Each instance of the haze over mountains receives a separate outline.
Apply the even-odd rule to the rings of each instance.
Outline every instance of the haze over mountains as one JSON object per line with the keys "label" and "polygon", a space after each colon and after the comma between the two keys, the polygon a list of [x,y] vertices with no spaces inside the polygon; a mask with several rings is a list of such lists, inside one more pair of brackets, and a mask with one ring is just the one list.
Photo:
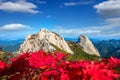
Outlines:
{"label": "haze over mountains", "polygon": [[0,49],[1,47],[3,51],[9,51],[13,52],[17,51],[20,45],[23,41],[25,39],[21,39],[19,40],[0,40]]}
{"label": "haze over mountains", "polygon": [[112,39],[114,40],[109,40],[97,41],[93,41],[93,42],[95,46],[101,54],[103,57],[108,57],[112,56],[119,57],[120,59],[120,40],[116,40]]}
{"label": "haze over mountains", "polygon": [[[101,56],[106,57],[115,56],[116,57],[120,57],[120,40],[113,40],[115,39],[111,40],[104,40],[90,39],[93,43],[96,49],[98,49],[99,52]],[[22,40],[18,40],[4,41],[0,41],[0,46],[3,50],[4,51],[10,51],[15,52],[16,51],[20,48],[21,42],[22,44],[24,40],[20,39]],[[77,39],[79,38],[74,39],[76,38],[65,38],[65,40],[74,41],[72,42],[77,42]]]}

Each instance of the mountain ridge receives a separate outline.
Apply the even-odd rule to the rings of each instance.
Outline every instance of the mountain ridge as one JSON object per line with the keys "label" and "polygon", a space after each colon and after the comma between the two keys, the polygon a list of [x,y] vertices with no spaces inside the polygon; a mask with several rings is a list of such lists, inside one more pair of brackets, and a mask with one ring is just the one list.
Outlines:
{"label": "mountain ridge", "polygon": [[[69,53],[73,54],[72,50],[70,49],[68,45],[64,39],[65,38],[63,38],[58,34],[54,32],[49,31],[43,28],[38,32],[38,33],[30,35],[28,35],[23,43],[21,44],[19,49],[17,53],[23,53],[27,51],[30,52],[38,51],[38,50],[42,49],[48,52],[49,51],[55,51],[56,50],[54,46],[53,45],[55,45],[56,46],[62,50],[63,50]],[[52,45],[50,44],[54,44]]]}
{"label": "mountain ridge", "polygon": [[[104,40],[92,39],[90,37],[90,41],[92,41],[92,42],[96,48],[97,48],[100,53],[102,57],[108,57],[112,56],[116,57],[120,57],[120,45],[119,47],[120,43],[120,40],[112,39],[108,40]],[[14,52],[18,50],[20,45],[24,40],[25,39],[20,39],[18,40],[9,40],[11,41],[7,40],[0,40],[0,48],[4,49],[2,50],[5,51],[10,51]],[[75,42],[77,41],[77,38],[64,38],[65,40],[69,40]]]}

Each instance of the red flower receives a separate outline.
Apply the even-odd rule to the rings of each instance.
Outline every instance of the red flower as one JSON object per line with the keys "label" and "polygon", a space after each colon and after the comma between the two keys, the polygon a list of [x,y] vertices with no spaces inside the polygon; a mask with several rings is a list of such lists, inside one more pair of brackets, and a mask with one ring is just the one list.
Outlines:
{"label": "red flower", "polygon": [[69,76],[67,75],[69,74],[65,74],[63,72],[60,78],[62,78],[59,80],[70,80]]}
{"label": "red flower", "polygon": [[41,50],[37,52],[25,53],[24,53],[15,58],[12,58],[10,61],[12,62],[8,64],[3,63],[5,62],[0,61],[0,77],[3,76],[8,76],[6,77],[13,80],[17,78],[18,80],[22,79],[29,80],[33,79],[42,80],[114,80],[118,78],[120,74],[116,72],[115,72],[114,68],[120,68],[120,59],[115,58],[105,59],[97,62],[91,61],[82,60],[78,61],[68,61],[64,59],[65,55],[59,52],[46,53],[42,50]]}
{"label": "red flower", "polygon": [[4,70],[5,67],[5,63],[1,61],[0,62],[0,70]]}
{"label": "red flower", "polygon": [[120,59],[115,58],[111,57],[112,58],[108,59],[109,64],[114,67],[120,67]]}

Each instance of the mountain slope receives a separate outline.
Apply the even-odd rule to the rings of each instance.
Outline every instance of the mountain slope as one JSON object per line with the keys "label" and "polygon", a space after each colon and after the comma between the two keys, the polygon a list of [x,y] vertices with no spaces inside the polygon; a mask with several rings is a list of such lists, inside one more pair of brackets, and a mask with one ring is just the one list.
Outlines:
{"label": "mountain slope", "polygon": [[81,47],[74,42],[72,41],[67,41],[68,44],[74,53],[75,54],[73,54],[69,56],[69,60],[78,60],[82,59],[89,60],[96,60],[100,59],[100,57],[93,54],[86,53]]}
{"label": "mountain slope", "polygon": [[62,50],[68,52],[66,53],[70,53],[73,54],[72,50],[71,50],[66,42],[61,36],[56,33],[49,31],[45,29],[41,29],[40,32],[36,33],[38,34],[28,35],[25,40],[22,44],[21,44],[19,49],[17,53],[22,53],[28,51],[29,52],[33,52],[37,51],[41,49],[47,51],[45,52],[54,51],[57,49],[52,45],[54,45],[61,49]]}
{"label": "mountain slope", "polygon": [[95,55],[100,56],[99,52],[98,51],[94,46],[90,40],[84,35],[81,35],[79,38],[77,43],[83,50],[84,51],[89,54],[94,54]]}

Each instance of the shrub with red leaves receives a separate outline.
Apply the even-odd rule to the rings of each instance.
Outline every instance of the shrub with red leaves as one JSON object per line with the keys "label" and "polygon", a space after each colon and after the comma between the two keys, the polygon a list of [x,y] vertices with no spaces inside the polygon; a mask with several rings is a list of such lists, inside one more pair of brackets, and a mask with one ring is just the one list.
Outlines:
{"label": "shrub with red leaves", "polygon": [[39,50],[41,51],[30,53],[24,53],[15,58],[13,58],[11,59],[9,64],[5,63],[1,61],[0,62],[0,79],[15,80],[113,80],[117,79],[119,80],[120,74],[115,68],[119,68],[120,70],[120,59],[114,58],[112,57],[108,59],[104,59],[100,61],[88,61],[84,60],[76,61],[69,61],[65,60],[66,55],[59,52],[57,52],[47,53],[42,50]]}
{"label": "shrub with red leaves", "polygon": [[5,66],[5,63],[1,61],[0,62],[0,70],[3,70]]}

